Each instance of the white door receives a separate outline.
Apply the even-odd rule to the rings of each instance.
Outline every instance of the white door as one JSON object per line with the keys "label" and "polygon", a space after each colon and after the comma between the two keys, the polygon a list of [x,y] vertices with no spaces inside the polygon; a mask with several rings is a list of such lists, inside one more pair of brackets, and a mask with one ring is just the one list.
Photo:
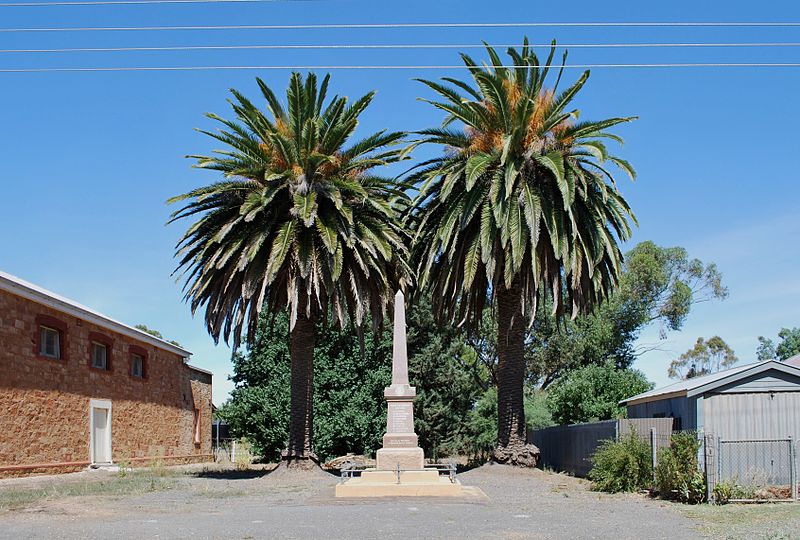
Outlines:
{"label": "white door", "polygon": [[110,417],[110,409],[101,407],[92,407],[91,413],[92,431],[92,463],[111,463],[111,440]]}

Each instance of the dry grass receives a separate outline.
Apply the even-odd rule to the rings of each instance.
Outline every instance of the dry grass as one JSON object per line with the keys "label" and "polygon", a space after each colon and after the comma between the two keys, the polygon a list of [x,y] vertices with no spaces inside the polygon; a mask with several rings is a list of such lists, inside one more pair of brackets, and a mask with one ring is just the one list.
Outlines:
{"label": "dry grass", "polygon": [[136,495],[170,489],[176,485],[179,472],[169,470],[163,467],[154,466],[138,470],[121,470],[119,474],[109,475],[105,474],[99,477],[82,476],[78,479],[62,480],[56,477],[49,482],[31,486],[10,487],[0,490],[0,512],[19,509],[44,502],[71,497],[96,496],[107,496],[114,497]]}
{"label": "dry grass", "polygon": [[729,539],[750,538],[754,539],[789,540],[800,539],[800,503],[766,503],[764,504],[731,504],[720,506],[706,504],[693,506],[674,505],[686,516],[698,522],[697,531],[712,538]]}

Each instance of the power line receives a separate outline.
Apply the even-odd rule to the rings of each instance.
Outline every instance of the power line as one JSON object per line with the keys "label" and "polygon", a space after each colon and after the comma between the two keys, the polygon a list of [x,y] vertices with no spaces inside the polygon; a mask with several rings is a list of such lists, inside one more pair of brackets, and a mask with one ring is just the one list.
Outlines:
{"label": "power line", "polygon": [[201,30],[290,30],[313,29],[321,30],[330,29],[397,29],[420,28],[514,28],[537,27],[698,27],[800,27],[800,22],[526,22],[515,22],[511,23],[400,23],[378,24],[312,24],[290,25],[217,25],[195,26],[158,26],[136,27],[77,27],[43,28],[0,28],[0,32],[75,32],[152,31]]}
{"label": "power line", "polygon": [[0,7],[44,7],[67,6],[100,6],[123,5],[141,5],[164,4],[203,4],[226,3],[270,3],[286,1],[301,1],[299,0],[140,0],[98,1],[88,1],[25,2],[9,3],[0,3]]}
{"label": "power line", "polygon": [[[140,66],[96,67],[36,68],[0,69],[0,73],[38,73],[61,72],[112,72],[135,71],[201,71],[224,70],[373,70],[390,70],[465,69],[465,65],[322,65],[288,66],[266,65],[262,66],[250,65],[242,66]],[[628,68],[796,68],[800,67],[800,63],[652,63],[646,64],[579,64],[565,65],[564,68],[583,69]],[[512,65],[498,66],[508,69],[528,69]]]}
{"label": "power line", "polygon": [[[48,49],[0,49],[0,53],[62,53],[85,52],[135,52],[168,51],[225,50],[248,50],[277,49],[281,50],[364,49],[467,49],[484,48],[485,44],[301,44],[297,45],[285,44],[278,45],[268,44],[252,44],[250,45],[203,45],[195,46],[111,47],[58,48]],[[762,42],[758,43],[617,43],[595,44],[569,44],[555,45],[558,49],[577,48],[730,48],[800,47],[800,42]],[[520,47],[516,44],[489,44],[496,48],[511,47]],[[530,47],[539,48],[550,47],[550,44],[531,44]]]}

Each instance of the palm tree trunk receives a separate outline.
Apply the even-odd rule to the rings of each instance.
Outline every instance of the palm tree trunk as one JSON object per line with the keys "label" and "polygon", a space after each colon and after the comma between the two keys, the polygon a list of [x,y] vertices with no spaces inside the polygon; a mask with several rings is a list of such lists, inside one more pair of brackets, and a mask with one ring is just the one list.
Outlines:
{"label": "palm tree trunk", "polygon": [[522,307],[520,278],[516,277],[509,288],[502,286],[497,290],[497,323],[498,327],[497,348],[499,361],[498,372],[498,443],[492,457],[496,462],[532,467],[536,465],[539,455],[538,447],[526,443],[526,430],[523,387],[526,368],[524,352],[525,323]]}
{"label": "palm tree trunk", "polygon": [[290,331],[291,379],[291,403],[288,447],[283,453],[283,458],[289,466],[316,466],[317,458],[313,451],[313,364],[316,329],[314,316],[308,317],[303,313],[298,315],[294,328]]}

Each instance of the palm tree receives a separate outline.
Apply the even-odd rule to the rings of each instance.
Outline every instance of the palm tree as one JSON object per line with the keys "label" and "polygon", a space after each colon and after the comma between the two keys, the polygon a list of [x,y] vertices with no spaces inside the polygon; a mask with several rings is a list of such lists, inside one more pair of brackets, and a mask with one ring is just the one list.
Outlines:
{"label": "palm tree", "polygon": [[470,328],[475,328],[486,305],[495,309],[498,337],[498,444],[493,456],[498,462],[534,465],[539,449],[527,444],[523,404],[523,384],[526,368],[524,353],[526,326],[533,323],[538,303],[552,300],[554,313],[560,317],[569,303],[573,318],[607,297],[617,284],[622,258],[618,243],[629,238],[635,218],[606,166],[610,162],[633,177],[634,171],[626,161],[609,155],[601,139],[622,140],[604,130],[633,118],[613,118],[596,122],[578,121],[579,111],[567,109],[589,76],[588,70],[568,89],[558,92],[564,61],[551,88],[546,87],[556,43],[542,66],[525,39],[522,50],[508,49],[513,66],[504,66],[496,52],[487,46],[491,65],[478,66],[468,55],[461,55],[475,85],[446,76],[441,82],[420,80],[445,99],[428,103],[447,113],[441,127],[421,131],[419,142],[444,146],[443,154],[419,165],[408,178],[420,187],[413,208],[413,258],[417,266],[419,286],[432,290],[436,312]]}
{"label": "palm tree", "polygon": [[265,114],[239,92],[232,90],[235,122],[211,114],[207,115],[225,126],[216,132],[201,131],[227,146],[210,156],[195,156],[197,167],[221,172],[225,179],[170,199],[171,203],[185,200],[185,206],[173,213],[170,222],[184,218],[197,217],[176,246],[179,270],[185,277],[185,297],[193,312],[205,305],[205,327],[217,342],[221,336],[236,349],[240,345],[243,331],[252,341],[262,309],[274,314],[288,308],[290,316],[291,381],[291,416],[285,460],[291,465],[315,460],[312,447],[313,403],[313,355],[317,323],[328,320],[341,328],[349,321],[360,327],[369,314],[378,325],[382,321],[396,287],[406,287],[409,274],[406,243],[393,202],[404,196],[393,181],[373,174],[372,169],[404,158],[404,152],[397,146],[405,134],[381,131],[347,146],[362,113],[374,97],[372,92],[350,104],[346,97],[335,96],[326,103],[329,75],[317,86],[316,75],[292,73],[287,93],[288,111],[261,80],[257,80],[269,114]]}

